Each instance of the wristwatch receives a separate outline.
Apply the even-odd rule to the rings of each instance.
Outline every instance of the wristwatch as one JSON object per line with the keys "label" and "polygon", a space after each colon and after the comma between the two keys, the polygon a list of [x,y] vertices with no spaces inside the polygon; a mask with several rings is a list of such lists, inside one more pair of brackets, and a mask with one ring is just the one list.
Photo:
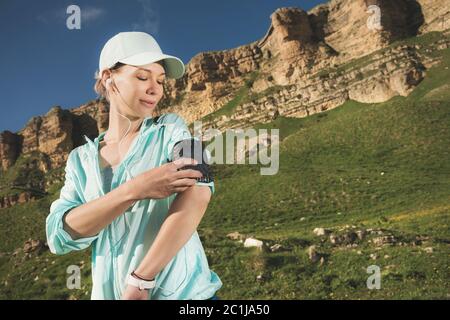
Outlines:
{"label": "wristwatch", "polygon": [[156,284],[156,282],[155,278],[148,280],[142,278],[135,274],[134,270],[128,277],[127,282],[127,284],[137,287],[139,290],[150,289],[154,288]]}

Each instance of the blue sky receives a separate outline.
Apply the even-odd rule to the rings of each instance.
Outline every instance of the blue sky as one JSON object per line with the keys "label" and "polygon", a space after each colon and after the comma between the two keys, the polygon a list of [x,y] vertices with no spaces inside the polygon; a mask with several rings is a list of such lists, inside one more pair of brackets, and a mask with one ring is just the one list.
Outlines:
{"label": "blue sky", "polygon": [[[177,56],[186,64],[198,53],[204,51],[230,49],[262,38],[268,29],[271,13],[281,7],[298,7],[307,10],[326,0],[299,1],[281,0],[228,0],[224,1],[212,0],[160,0],[104,0],[94,1],[76,0],[72,1],[54,0],[27,1],[21,0],[0,0],[0,68],[2,72],[0,78],[0,131],[7,130],[18,132],[32,116],[45,115],[52,106],[59,105],[65,109],[76,107],[96,97],[93,87],[94,72],[98,67],[98,60],[101,49],[106,41],[118,32],[134,30],[148,32],[154,36],[164,52]],[[71,15],[66,13],[67,7],[74,4],[81,8],[81,30],[69,30],[66,26],[66,20]]]}

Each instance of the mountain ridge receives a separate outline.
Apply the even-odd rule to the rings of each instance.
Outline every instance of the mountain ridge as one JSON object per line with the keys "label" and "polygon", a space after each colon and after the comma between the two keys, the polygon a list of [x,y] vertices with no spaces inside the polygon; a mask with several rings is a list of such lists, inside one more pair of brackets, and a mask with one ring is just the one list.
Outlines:
{"label": "mountain ridge", "polygon": [[[406,96],[426,77],[427,69],[439,62],[439,57],[434,53],[450,46],[448,17],[450,13],[450,3],[438,0],[365,1],[334,0],[314,8],[307,12],[299,8],[280,8],[270,15],[270,26],[262,38],[249,44],[227,50],[202,52],[193,57],[186,66],[186,74],[180,79],[168,81],[164,96],[158,107],[158,113],[174,112],[180,115],[189,123],[202,119],[204,129],[215,128],[221,131],[236,128],[243,128],[272,121],[279,116],[300,118],[335,108],[350,100],[366,103],[377,103],[386,101],[397,95]],[[36,159],[28,165],[27,170],[39,170],[44,174],[64,166],[68,153],[74,148],[84,143],[82,136],[94,137],[108,128],[108,109],[105,100],[92,100],[80,106],[67,110],[57,106],[52,107],[45,115],[31,118],[24,127],[16,133],[6,131],[0,132],[0,169],[6,172],[22,157],[37,153]],[[366,24],[371,15],[365,11],[372,5],[380,7],[383,30],[379,31],[370,30]],[[33,192],[23,192],[0,199],[0,208],[34,199]],[[51,182],[39,181],[39,185],[27,185],[28,188],[46,190],[51,187]],[[62,180],[61,174],[55,181]]]}

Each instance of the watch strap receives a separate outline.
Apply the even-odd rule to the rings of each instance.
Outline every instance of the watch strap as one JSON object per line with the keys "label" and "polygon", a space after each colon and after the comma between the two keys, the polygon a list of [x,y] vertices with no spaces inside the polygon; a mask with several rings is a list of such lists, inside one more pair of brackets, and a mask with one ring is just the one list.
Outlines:
{"label": "watch strap", "polygon": [[149,280],[151,281],[136,278],[136,277],[131,274],[128,275],[127,283],[138,288],[139,288],[139,290],[149,289],[153,289],[156,285],[156,280]]}

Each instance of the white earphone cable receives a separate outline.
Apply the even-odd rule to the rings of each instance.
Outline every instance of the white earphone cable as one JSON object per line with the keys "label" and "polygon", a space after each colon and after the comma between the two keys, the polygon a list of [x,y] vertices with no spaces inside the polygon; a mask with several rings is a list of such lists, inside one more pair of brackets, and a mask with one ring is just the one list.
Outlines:
{"label": "white earphone cable", "polygon": [[[121,151],[121,145],[123,141],[123,140],[127,135],[128,134],[131,127],[131,121],[129,118],[122,114],[117,110],[116,110],[118,114],[126,119],[129,123],[128,128],[126,132],[122,137],[119,142],[118,147],[119,155],[120,157]],[[124,163],[125,172],[130,179],[134,178],[133,177],[130,173],[128,169],[128,167],[126,163]],[[116,86],[116,89],[122,101],[130,108],[129,106],[123,98],[118,88]],[[125,214],[124,217],[125,223],[128,229],[129,230],[130,230],[130,226],[127,218]],[[106,84],[107,82],[107,86],[111,86],[112,80],[112,75],[111,73],[111,77],[107,79]],[[136,202],[132,204],[134,205]]]}

